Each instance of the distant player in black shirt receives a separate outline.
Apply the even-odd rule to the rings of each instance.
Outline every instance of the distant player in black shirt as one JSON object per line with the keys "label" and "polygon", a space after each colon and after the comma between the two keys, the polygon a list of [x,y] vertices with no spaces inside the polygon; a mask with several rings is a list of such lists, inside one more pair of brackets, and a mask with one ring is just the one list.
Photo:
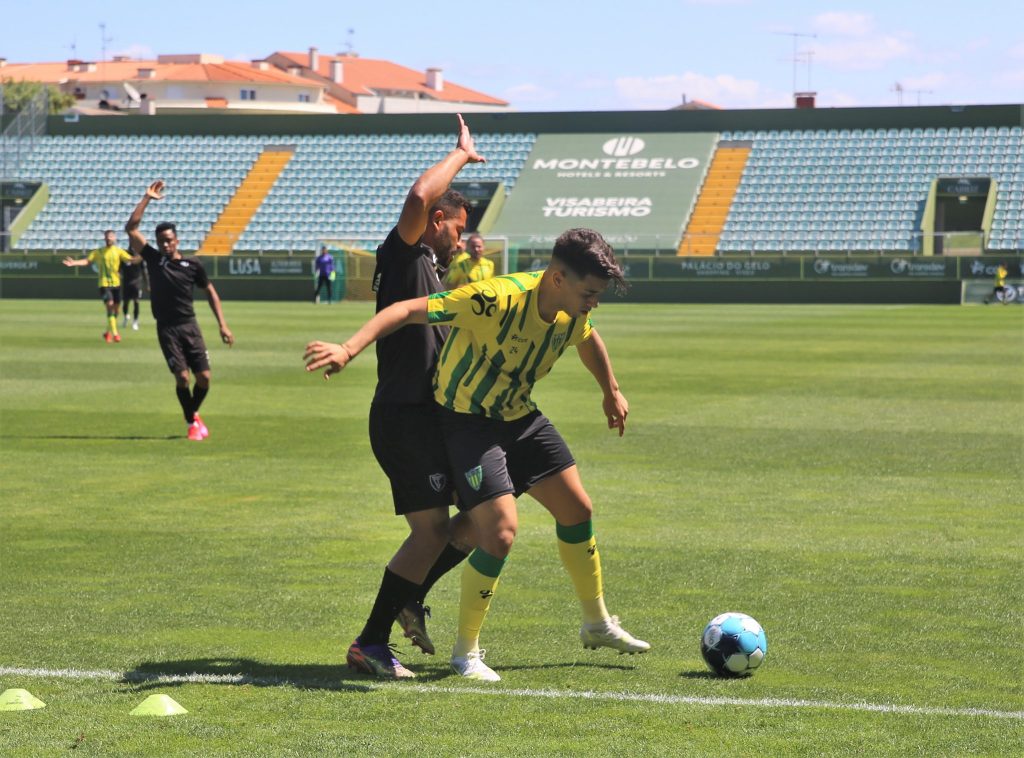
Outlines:
{"label": "distant player in black shirt", "polygon": [[122,292],[121,296],[123,319],[122,326],[127,326],[129,317],[129,305],[133,304],[133,311],[132,330],[139,331],[140,302],[144,280],[148,283],[148,278],[145,265],[140,261],[133,260],[122,262],[120,271]]}
{"label": "distant player in black shirt", "polygon": [[[167,222],[156,225],[155,234],[159,250],[151,246],[139,229],[144,212],[150,201],[161,200],[165,182],[157,180],[149,187],[126,224],[131,250],[145,262],[151,287],[152,309],[160,345],[171,372],[175,375],[177,396],[188,425],[188,439],[198,441],[207,438],[209,431],[197,413],[209,389],[211,375],[207,351],[193,308],[193,286],[204,290],[212,310],[217,320],[222,341],[230,347],[235,341],[224,317],[220,300],[199,259],[195,257],[183,257],[179,251],[175,224]],[[195,388],[190,392],[189,370],[195,375]]]}
{"label": "distant player in black shirt", "polygon": [[[370,414],[370,441],[376,458],[390,481],[396,514],[405,516],[411,533],[388,564],[367,624],[347,652],[349,667],[383,678],[411,678],[415,675],[400,663],[389,647],[391,628],[396,616],[407,638],[427,654],[435,653],[425,628],[425,595],[437,580],[464,559],[473,546],[467,518],[459,514],[449,522],[449,506],[453,501],[453,488],[444,449],[440,439],[431,383],[437,360],[449,328],[414,324],[377,342],[378,382]],[[444,274],[466,225],[469,202],[460,194],[447,188],[464,165],[483,161],[461,116],[457,146],[443,160],[426,170],[409,191],[398,223],[378,249],[373,283],[379,311],[396,302],[444,291]],[[346,351],[343,345],[314,342],[307,346],[307,354],[323,350]]]}

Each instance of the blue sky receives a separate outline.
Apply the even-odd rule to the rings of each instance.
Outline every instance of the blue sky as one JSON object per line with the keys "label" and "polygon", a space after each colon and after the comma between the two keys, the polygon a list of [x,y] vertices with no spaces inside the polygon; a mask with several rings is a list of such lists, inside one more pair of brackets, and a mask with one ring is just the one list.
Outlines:
{"label": "blue sky", "polygon": [[1024,2],[1008,0],[907,2],[839,1],[764,2],[760,0],[626,0],[483,2],[351,2],[322,0],[226,2],[222,0],[155,2],[41,0],[17,3],[4,1],[0,32],[0,55],[11,62],[62,60],[72,56],[99,61],[102,49],[100,23],[106,24],[107,55],[209,52],[240,60],[261,58],[276,50],[305,50],[314,45],[327,54],[352,49],[364,57],[388,59],[419,70],[439,65],[447,79],[508,100],[519,111],[667,109],[687,98],[705,100],[729,108],[791,107],[795,71],[797,89],[817,90],[819,107],[909,105],[1024,103]]}

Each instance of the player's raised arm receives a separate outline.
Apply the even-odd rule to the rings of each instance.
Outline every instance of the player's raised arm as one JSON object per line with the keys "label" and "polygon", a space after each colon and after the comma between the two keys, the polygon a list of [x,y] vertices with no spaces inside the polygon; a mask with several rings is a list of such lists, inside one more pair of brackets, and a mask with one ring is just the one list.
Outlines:
{"label": "player's raised arm", "polygon": [[438,163],[426,170],[413,185],[407,196],[397,227],[400,237],[409,245],[417,244],[429,221],[429,210],[444,193],[460,170],[469,163],[485,162],[484,158],[477,153],[473,138],[461,115],[457,113],[459,128],[457,146]]}
{"label": "player's raised arm", "polygon": [[162,199],[165,186],[164,180],[157,180],[148,187],[145,194],[133,211],[125,227],[129,237],[131,252],[138,254],[147,245],[147,239],[139,229],[143,215],[150,201]]}
{"label": "player's raised arm", "polygon": [[331,375],[339,372],[364,349],[378,339],[411,324],[428,324],[427,308],[428,298],[424,297],[395,303],[380,311],[347,340],[340,344],[320,341],[314,341],[307,344],[304,355],[306,371],[311,372],[325,367],[324,378],[329,379]]}
{"label": "player's raised arm", "polygon": [[620,437],[624,434],[626,418],[629,412],[628,402],[621,392],[613,371],[607,349],[596,330],[592,330],[588,339],[577,345],[577,349],[580,359],[597,381],[603,392],[602,406],[606,417],[609,429],[618,428]]}

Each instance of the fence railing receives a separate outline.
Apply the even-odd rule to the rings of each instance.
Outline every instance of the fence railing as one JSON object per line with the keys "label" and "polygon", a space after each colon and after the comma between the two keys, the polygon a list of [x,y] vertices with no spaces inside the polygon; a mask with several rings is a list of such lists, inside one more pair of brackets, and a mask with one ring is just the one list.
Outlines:
{"label": "fence railing", "polygon": [[[959,256],[1013,254],[1024,252],[1024,235],[987,239],[984,232],[952,232],[927,235],[920,233],[897,240],[879,237],[858,237],[856,231],[834,231],[830,236],[839,238],[809,241],[806,235],[768,232],[755,239],[720,241],[716,235],[688,235],[689,245],[657,235],[619,235],[608,240],[618,256],[668,256],[713,257],[760,256],[764,255],[823,256],[888,255],[907,257],[925,256],[929,246],[933,255]],[[237,234],[211,235],[199,242],[182,239],[182,252],[192,254],[206,246],[208,254],[252,256],[273,255],[305,256],[318,249],[323,237],[314,237],[306,244],[273,243],[250,249],[237,249]],[[0,232],[0,252],[79,254],[99,246],[99,237],[95,242],[72,244],[64,243],[25,246],[21,241],[16,249],[12,249],[9,233]],[[509,254],[529,257],[550,254],[554,239],[538,236],[508,237]],[[350,245],[373,252],[381,240],[353,239]],[[710,243],[718,240],[718,245],[712,254],[702,252]],[[216,247],[225,252],[213,252],[211,243],[222,243]],[[342,239],[332,235],[331,240]]]}

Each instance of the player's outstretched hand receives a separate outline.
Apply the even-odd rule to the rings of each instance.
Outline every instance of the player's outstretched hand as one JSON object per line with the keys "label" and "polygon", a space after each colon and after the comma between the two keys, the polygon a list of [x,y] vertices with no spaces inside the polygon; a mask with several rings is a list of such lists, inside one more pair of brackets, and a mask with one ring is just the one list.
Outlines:
{"label": "player's outstretched hand", "polygon": [[166,186],[164,180],[156,180],[147,188],[146,195],[150,198],[156,200],[161,200],[163,197],[163,192]]}
{"label": "player's outstretched hand", "polygon": [[233,334],[227,326],[221,326],[220,329],[220,334],[222,341],[230,347],[233,346],[235,340]]}
{"label": "player's outstretched hand", "polygon": [[330,376],[341,371],[354,357],[347,347],[341,344],[314,341],[307,344],[304,356],[307,372],[312,372],[325,367],[324,379],[329,380]]}
{"label": "player's outstretched hand", "polygon": [[459,125],[459,130],[458,147],[467,153],[469,163],[479,163],[486,162],[486,159],[477,153],[474,140],[461,114],[457,114]]}
{"label": "player's outstretched hand", "polygon": [[618,429],[620,437],[624,435],[626,419],[629,412],[629,406],[627,401],[620,391],[616,390],[610,394],[605,396],[603,402],[603,409],[606,416],[609,429]]}

